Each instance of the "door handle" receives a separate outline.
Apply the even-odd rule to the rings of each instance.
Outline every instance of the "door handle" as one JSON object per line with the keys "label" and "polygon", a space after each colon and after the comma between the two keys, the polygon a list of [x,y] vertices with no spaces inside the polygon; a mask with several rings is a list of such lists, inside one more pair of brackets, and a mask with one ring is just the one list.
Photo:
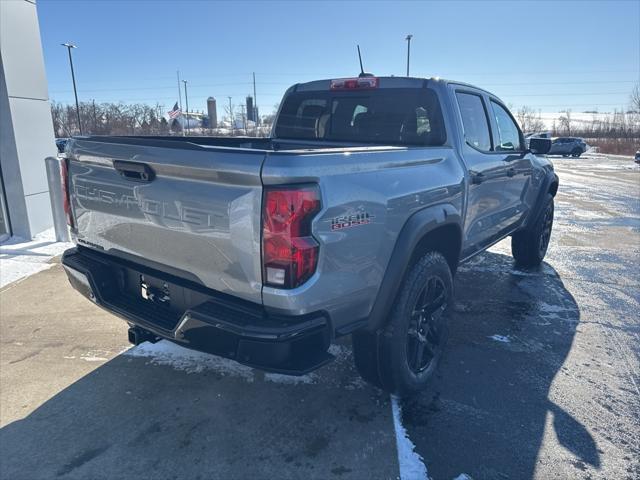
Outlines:
{"label": "door handle", "polygon": [[516,175],[516,171],[515,168],[512,167],[507,170],[507,175],[508,177],[512,177]]}
{"label": "door handle", "polygon": [[474,184],[478,184],[482,183],[485,179],[485,175],[484,174],[480,172],[470,171],[471,183]]}
{"label": "door handle", "polygon": [[122,161],[114,160],[113,163],[114,168],[119,172],[122,177],[132,181],[149,182],[155,178],[155,173],[149,165],[143,163]]}

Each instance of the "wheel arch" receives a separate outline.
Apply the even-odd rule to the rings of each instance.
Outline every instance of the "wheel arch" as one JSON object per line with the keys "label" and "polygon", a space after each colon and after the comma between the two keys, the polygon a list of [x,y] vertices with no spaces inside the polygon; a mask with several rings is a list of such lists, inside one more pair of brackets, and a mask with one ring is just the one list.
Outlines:
{"label": "wheel arch", "polygon": [[541,186],[535,203],[531,211],[527,217],[524,223],[518,230],[519,231],[526,230],[531,225],[535,223],[536,219],[540,216],[545,203],[546,195],[551,194],[553,198],[557,193],[559,185],[559,178],[552,170],[548,170]]}
{"label": "wheel arch", "polygon": [[384,325],[397,294],[410,265],[424,253],[435,250],[441,253],[447,261],[453,275],[456,271],[460,255],[462,242],[461,214],[452,204],[442,204],[425,208],[413,214],[406,222],[399,234],[374,303],[369,316],[369,320],[365,329],[371,332],[376,331]]}

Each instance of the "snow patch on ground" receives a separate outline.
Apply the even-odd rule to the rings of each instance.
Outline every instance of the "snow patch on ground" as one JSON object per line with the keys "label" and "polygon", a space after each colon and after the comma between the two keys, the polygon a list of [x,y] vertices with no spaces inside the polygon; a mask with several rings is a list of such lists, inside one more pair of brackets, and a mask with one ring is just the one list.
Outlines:
{"label": "snow patch on ground", "polygon": [[300,376],[296,376],[286,375],[274,373],[265,373],[264,379],[269,382],[286,384],[290,385],[305,384],[311,384],[315,383],[316,379],[316,375],[312,373]]}
{"label": "snow patch on ground", "polygon": [[567,311],[567,308],[563,306],[559,305],[554,305],[543,302],[538,303],[538,307],[541,313],[552,314],[556,314],[558,313]]}
{"label": "snow patch on ground", "polygon": [[49,262],[52,258],[61,254],[65,250],[72,247],[73,243],[61,242],[56,242],[54,229],[52,228],[36,235],[33,240],[27,240],[17,237],[12,237],[0,245],[0,288],[52,267],[54,264]]}
{"label": "snow patch on ground", "polygon": [[148,358],[151,364],[170,366],[175,369],[184,371],[188,373],[200,373],[204,371],[213,371],[221,375],[242,378],[250,382],[254,381],[254,372],[252,368],[238,363],[232,360],[185,348],[166,340],[162,340],[154,344],[145,342],[124,352],[125,356]]}
{"label": "snow patch on ground", "polygon": [[511,341],[512,340],[508,337],[510,336],[505,336],[497,334],[495,334],[488,337],[488,338],[498,342],[505,343],[510,343]]}
{"label": "snow patch on ground", "polygon": [[473,480],[473,478],[467,474],[466,473],[462,473],[453,479],[454,480]]}
{"label": "snow patch on ground", "polygon": [[422,458],[419,454],[415,452],[415,446],[409,438],[405,428],[402,424],[402,408],[399,401],[395,396],[391,396],[391,406],[395,432],[400,474],[400,480],[428,480],[427,470]]}
{"label": "snow patch on ground", "polygon": [[351,354],[351,349],[345,345],[331,344],[329,347],[328,352],[336,357],[336,360],[344,360],[348,358]]}
{"label": "snow patch on ground", "polygon": [[359,376],[356,376],[355,378],[346,385],[343,387],[347,390],[352,390],[361,389],[367,387],[368,384]]}
{"label": "snow patch on ground", "polygon": [[103,357],[89,356],[82,356],[81,359],[88,362],[104,362],[108,361],[108,358]]}

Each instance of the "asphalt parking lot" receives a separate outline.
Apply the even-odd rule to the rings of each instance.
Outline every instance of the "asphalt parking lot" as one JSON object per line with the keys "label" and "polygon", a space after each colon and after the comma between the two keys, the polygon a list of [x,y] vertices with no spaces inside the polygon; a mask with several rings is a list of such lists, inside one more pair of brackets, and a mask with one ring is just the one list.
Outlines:
{"label": "asphalt parking lot", "polygon": [[[420,455],[432,480],[452,479],[464,473],[474,479],[640,479],[640,169],[629,159],[588,156],[578,159],[553,158],[561,183],[550,250],[544,265],[536,271],[520,271],[513,267],[508,240],[461,267],[455,283],[456,301],[452,312],[450,342],[434,385],[415,399],[399,402],[401,418],[394,418],[391,398],[361,381],[353,368],[349,341],[333,345],[336,361],[311,375],[296,378],[265,374],[221,359],[196,353],[163,342],[131,348],[126,343],[126,325],[72,291],[59,265],[1,289],[0,298],[0,475],[1,479],[248,478],[412,479],[421,474],[414,463]],[[405,455],[410,441],[417,455]]]}

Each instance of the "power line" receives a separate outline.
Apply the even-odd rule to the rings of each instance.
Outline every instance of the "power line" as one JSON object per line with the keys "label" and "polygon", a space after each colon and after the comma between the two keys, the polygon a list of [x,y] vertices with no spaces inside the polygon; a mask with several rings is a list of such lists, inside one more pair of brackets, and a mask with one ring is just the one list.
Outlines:
{"label": "power line", "polygon": [[639,80],[608,80],[606,81],[577,81],[555,82],[527,82],[505,83],[497,83],[485,84],[491,86],[506,86],[547,85],[569,85],[592,84],[602,84],[625,83],[635,83]]}
{"label": "power line", "polygon": [[[165,90],[174,89],[175,85],[170,86],[166,85],[167,86],[141,87],[110,88],[98,89],[83,89],[83,92],[87,92],[91,93],[98,92],[127,91],[139,91],[146,90],[144,91],[155,90]],[[192,87],[207,87],[224,86],[247,85],[251,85],[253,82],[234,82],[230,83],[217,83],[197,84],[193,84]],[[49,93],[65,93],[69,90],[53,90]]]}
{"label": "power line", "polygon": [[[604,84],[631,84],[637,82],[633,80],[606,80],[608,81],[542,82],[512,82],[483,84],[484,87],[523,86],[552,85],[571,85]],[[160,86],[133,87],[115,88],[82,89],[84,93],[113,92],[158,91],[175,89],[175,85],[164,85]],[[222,83],[207,83],[193,84],[191,88],[207,88],[223,86],[234,86],[243,85],[252,86],[253,82],[226,82]],[[613,94],[627,94],[630,92],[595,92],[593,93],[551,93],[527,94],[533,96],[558,95],[591,95],[600,94],[604,95]],[[258,82],[262,85],[279,85],[285,87],[292,85],[288,82]],[[70,93],[69,89],[63,90],[51,90],[50,94],[63,93]]]}
{"label": "power line", "polygon": [[[632,69],[607,70],[569,71],[554,70],[529,72],[517,71],[519,72],[509,71],[475,72],[446,72],[438,73],[437,76],[444,78],[451,76],[494,76],[502,78],[506,76],[553,74],[559,75],[594,74],[631,73],[638,75],[640,68]],[[280,77],[284,76],[295,77],[313,77],[317,79],[326,78],[334,78],[345,76],[345,72],[254,72],[258,75],[265,77]],[[196,75],[190,75],[190,78],[199,79],[203,79],[223,77],[242,77],[247,78],[251,76],[253,72],[225,72],[223,73]],[[173,79],[176,77],[163,75],[138,77],[140,81],[149,80],[166,80]],[[100,80],[92,81],[83,81],[83,84],[88,84],[113,83],[113,80]],[[426,77],[436,76],[437,74],[427,73]]]}
{"label": "power line", "polygon": [[613,95],[629,95],[631,92],[588,92],[584,93],[546,93],[524,94],[503,94],[503,96],[508,97],[533,97],[564,96],[586,96]]}
{"label": "power line", "polygon": [[[484,84],[485,87],[506,86],[525,86],[548,85],[571,85],[594,84],[610,84],[637,83],[633,80],[616,80],[614,81],[588,81],[566,82],[528,82],[500,83]],[[128,91],[170,90],[175,88],[175,86],[161,86],[134,87],[116,88],[92,89],[82,89],[86,93],[105,92]],[[247,85],[251,86],[253,82],[229,82],[225,83],[211,83],[193,84],[192,88],[196,87],[198,88],[223,86]],[[257,82],[261,85],[275,85],[290,86],[291,84],[287,82]],[[49,93],[67,93],[70,91],[68,90],[53,90]]]}

